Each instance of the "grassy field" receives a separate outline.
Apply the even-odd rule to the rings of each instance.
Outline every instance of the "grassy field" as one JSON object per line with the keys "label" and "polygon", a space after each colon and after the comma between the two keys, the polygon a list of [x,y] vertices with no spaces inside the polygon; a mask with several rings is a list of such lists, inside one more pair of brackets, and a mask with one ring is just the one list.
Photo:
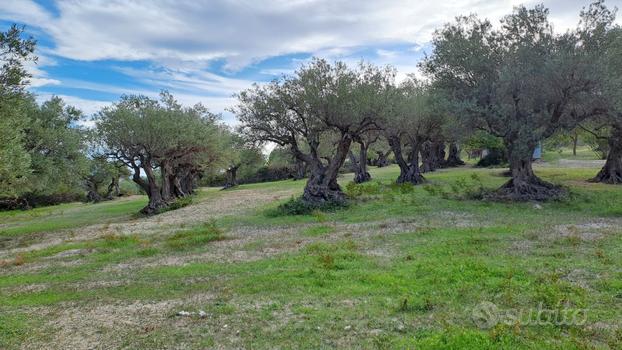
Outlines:
{"label": "grassy field", "polygon": [[[537,173],[545,179],[567,186],[572,193],[567,200],[542,204],[526,203],[514,204],[467,200],[459,196],[482,187],[493,188],[505,182],[501,169],[450,169],[428,174],[429,186],[391,186],[399,170],[395,167],[372,169],[373,183],[361,186],[347,186],[354,199],[347,209],[300,216],[269,216],[277,205],[302,192],[303,181],[287,181],[248,185],[226,191],[203,189],[192,205],[147,219],[133,215],[146,201],[141,196],[94,205],[70,204],[24,212],[0,213],[0,349],[56,349],[123,348],[133,349],[278,348],[541,349],[620,349],[622,343],[622,187],[586,183],[598,168],[561,168],[551,164],[537,168]],[[546,317],[553,313],[575,312],[575,323]],[[508,317],[532,310],[543,311],[533,317]],[[341,181],[345,187],[352,175],[345,174]]]}

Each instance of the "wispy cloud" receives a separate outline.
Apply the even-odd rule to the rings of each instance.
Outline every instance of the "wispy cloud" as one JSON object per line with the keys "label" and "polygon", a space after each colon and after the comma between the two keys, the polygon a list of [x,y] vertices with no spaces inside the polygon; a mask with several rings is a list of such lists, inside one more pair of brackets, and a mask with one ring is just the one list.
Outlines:
{"label": "wispy cloud", "polygon": [[[50,0],[56,10],[52,12],[33,0],[2,0],[0,4],[0,20],[22,23],[47,39],[39,47],[41,62],[28,68],[33,75],[32,86],[47,95],[54,92],[71,98],[89,112],[102,104],[104,94],[112,100],[122,94],[135,93],[154,96],[162,89],[168,89],[181,100],[190,103],[202,101],[216,112],[222,112],[232,101],[232,94],[251,85],[256,80],[265,81],[272,77],[290,73],[300,64],[314,55],[332,60],[338,59],[353,63],[365,60],[380,64],[391,64],[399,70],[398,80],[409,74],[419,74],[417,64],[428,47],[433,31],[458,15],[475,13],[495,21],[511,11],[513,6],[523,3],[531,5],[542,2],[551,9],[551,19],[558,31],[563,31],[576,25],[580,8],[588,4],[588,0],[455,0],[451,1],[375,0],[212,0],[206,1],[188,0],[136,1],[114,0]],[[102,67],[125,78],[123,83],[107,79]],[[74,63],[91,66],[93,72],[72,73]],[[56,60],[64,64],[51,72]],[[100,92],[93,99],[92,91]]]}

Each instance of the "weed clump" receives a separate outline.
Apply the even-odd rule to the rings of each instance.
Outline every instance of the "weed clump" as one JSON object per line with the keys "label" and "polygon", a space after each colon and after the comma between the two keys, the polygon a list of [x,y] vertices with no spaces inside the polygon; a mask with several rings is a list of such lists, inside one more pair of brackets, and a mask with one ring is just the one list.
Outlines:
{"label": "weed clump", "polygon": [[323,212],[330,212],[349,207],[347,202],[335,202],[313,203],[305,201],[301,198],[293,198],[275,208],[267,211],[267,216],[274,217],[281,216],[304,215],[313,215],[317,217],[321,217]]}
{"label": "weed clump", "polygon": [[485,199],[489,195],[490,191],[484,187],[483,183],[479,175],[473,172],[469,178],[461,177],[449,185],[449,188],[439,184],[427,184],[423,187],[425,191],[434,196],[439,196],[445,199],[464,200],[480,200]]}

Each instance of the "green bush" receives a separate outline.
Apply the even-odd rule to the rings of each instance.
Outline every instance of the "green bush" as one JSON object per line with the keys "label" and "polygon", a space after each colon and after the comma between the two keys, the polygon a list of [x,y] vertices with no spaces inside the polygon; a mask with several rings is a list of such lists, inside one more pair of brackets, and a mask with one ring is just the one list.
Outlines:
{"label": "green bush", "polygon": [[345,192],[350,198],[354,198],[359,197],[365,195],[376,195],[382,193],[384,186],[380,182],[376,181],[370,181],[372,182],[367,182],[359,184],[352,182],[350,182],[346,185]]}
{"label": "green bush", "polygon": [[189,205],[193,203],[193,197],[191,196],[188,196],[180,198],[177,199],[172,203],[168,206],[167,210],[174,210],[182,208]]}
{"label": "green bush", "polygon": [[438,184],[428,184],[423,187],[425,191],[434,196],[439,196],[446,199],[467,200],[480,200],[485,198],[489,191],[485,188],[481,179],[478,174],[474,173],[468,178],[460,178],[449,185],[449,190],[442,185]]}
{"label": "green bush", "polygon": [[291,198],[291,199],[275,208],[268,211],[266,215],[274,217],[279,216],[304,215],[309,215],[313,214],[317,217],[318,212],[329,211],[333,211],[347,207],[349,203],[339,202],[309,203],[300,198]]}

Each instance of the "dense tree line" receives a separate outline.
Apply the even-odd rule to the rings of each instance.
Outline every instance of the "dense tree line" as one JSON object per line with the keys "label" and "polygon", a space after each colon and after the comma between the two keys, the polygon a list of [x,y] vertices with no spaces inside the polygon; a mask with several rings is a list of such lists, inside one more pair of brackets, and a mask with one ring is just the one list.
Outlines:
{"label": "dense tree line", "polygon": [[[307,180],[301,200],[312,204],[342,203],[347,199],[336,180],[340,172],[351,168],[356,184],[370,180],[369,165],[387,166],[390,158],[401,170],[395,182],[418,185],[426,181],[424,174],[445,167],[462,165],[461,148],[475,153],[484,148],[509,165],[511,179],[490,196],[507,200],[544,200],[564,195],[564,190],[535,176],[532,165],[533,151],[541,141],[570,137],[576,146],[579,137],[592,138],[607,160],[593,181],[622,184],[622,29],[614,24],[615,10],[608,9],[602,0],[596,0],[581,12],[577,29],[557,34],[550,23],[548,10],[541,5],[530,8],[518,6],[497,25],[473,15],[461,17],[434,32],[432,52],[419,64],[426,79],[411,77],[397,83],[395,69],[362,62],[355,66],[315,58],[294,72],[265,84],[258,84],[236,95],[237,103],[231,110],[241,123],[235,130],[223,124],[220,117],[201,105],[181,106],[169,92],[162,92],[159,99],[129,94],[97,113],[95,129],[80,128],[81,112],[55,97],[39,105],[25,89],[29,77],[23,64],[34,59],[35,40],[23,37],[23,29],[15,26],[0,35],[0,198],[20,201],[39,196],[73,193],[80,188],[92,202],[118,196],[120,180],[130,178],[150,199],[143,213],[158,213],[179,199],[191,195],[203,177],[221,177],[225,188],[236,186],[240,178],[251,179],[290,177]],[[265,146],[275,148],[267,159],[262,153]]]}
{"label": "dense tree line", "polygon": [[[514,200],[544,200],[558,197],[564,193],[563,189],[540,179],[532,171],[533,152],[540,142],[560,132],[573,130],[585,122],[601,122],[609,132],[609,151],[606,165],[595,180],[611,183],[620,183],[622,139],[619,105],[621,99],[620,28],[613,25],[616,11],[610,11],[601,0],[597,0],[580,13],[580,23],[576,29],[562,34],[555,33],[548,17],[548,10],[541,5],[530,8],[520,6],[502,19],[499,27],[474,15],[459,18],[435,32],[432,52],[420,65],[428,80],[424,83],[411,78],[396,85],[392,69],[363,65],[353,69],[340,62],[332,64],[318,58],[292,75],[240,93],[238,106],[233,110],[242,122],[241,132],[258,141],[269,141],[290,149],[294,156],[312,168],[303,197],[308,202],[342,201],[344,197],[336,181],[337,169],[344,163],[348,151],[355,172],[355,182],[363,182],[371,178],[364,165],[368,147],[380,134],[386,140],[400,169],[397,182],[418,184],[426,180],[422,174],[444,166],[461,165],[457,142],[480,130],[501,141],[510,169],[511,179],[494,194],[495,198]],[[331,146],[327,156],[320,156],[319,147],[322,143]],[[358,143],[358,158],[349,147]],[[307,147],[308,152],[302,152],[301,143]]]}

